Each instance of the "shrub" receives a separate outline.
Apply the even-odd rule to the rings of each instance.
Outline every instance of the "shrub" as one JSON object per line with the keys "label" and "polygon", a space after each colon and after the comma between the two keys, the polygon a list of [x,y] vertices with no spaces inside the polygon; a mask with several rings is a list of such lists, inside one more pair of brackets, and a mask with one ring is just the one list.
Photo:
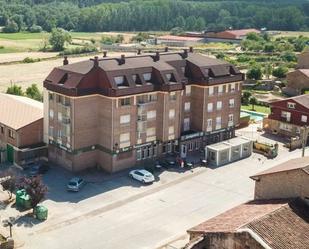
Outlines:
{"label": "shrub", "polygon": [[43,31],[42,27],[38,25],[34,25],[30,27],[29,30],[31,33],[39,33]]}
{"label": "shrub", "polygon": [[25,58],[24,58],[22,62],[25,63],[32,63],[37,62],[41,60],[40,58],[34,59],[36,58],[27,57]]}
{"label": "shrub", "polygon": [[96,52],[98,51],[96,47],[95,46],[87,45],[83,47],[78,47],[69,49],[65,49],[64,51],[59,54],[61,55],[67,55],[78,54],[87,53]]}
{"label": "shrub", "polygon": [[284,66],[280,66],[274,69],[272,74],[274,74],[272,75],[278,78],[282,78],[286,77],[287,71],[288,73],[288,68]]}

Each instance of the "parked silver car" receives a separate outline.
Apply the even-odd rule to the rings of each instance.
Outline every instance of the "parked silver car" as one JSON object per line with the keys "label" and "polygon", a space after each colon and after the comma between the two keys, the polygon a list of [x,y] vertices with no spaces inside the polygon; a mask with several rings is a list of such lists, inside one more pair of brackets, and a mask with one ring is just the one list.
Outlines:
{"label": "parked silver car", "polygon": [[76,192],[80,191],[80,189],[84,186],[86,182],[81,178],[77,177],[73,177],[73,179],[72,177],[67,185],[67,189],[68,191],[72,191]]}

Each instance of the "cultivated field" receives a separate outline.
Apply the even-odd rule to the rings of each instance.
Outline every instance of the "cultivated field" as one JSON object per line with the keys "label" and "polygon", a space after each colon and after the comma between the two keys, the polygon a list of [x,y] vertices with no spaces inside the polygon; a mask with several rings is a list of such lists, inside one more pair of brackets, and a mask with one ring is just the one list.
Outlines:
{"label": "cultivated field", "polygon": [[[62,65],[62,58],[58,59],[38,62],[34,63],[22,64],[0,65],[0,92],[6,91],[7,87],[13,84],[21,85],[24,89],[34,83],[37,84],[41,90],[43,86],[43,81],[53,68]],[[71,63],[89,59],[89,56],[81,56],[79,57],[75,57],[69,58],[69,62]],[[108,55],[111,56],[120,56],[121,53],[109,52]],[[3,55],[0,55],[0,61],[2,60],[2,56],[7,56],[7,54]],[[133,53],[126,53],[126,55],[133,55]],[[100,53],[98,56],[102,56]]]}
{"label": "cultivated field", "polygon": [[[7,53],[25,52],[32,51],[38,51],[45,45],[43,44],[48,42],[49,33],[43,32],[41,33],[14,33],[12,34],[0,33],[0,54]],[[70,32],[74,43],[81,45],[85,43],[90,42],[90,40],[100,41],[101,37],[104,35],[111,36],[115,36],[121,33],[124,37],[124,42],[126,43],[130,42],[131,38],[136,34],[132,33],[128,33],[106,32],[100,32],[96,33],[96,32],[91,33],[77,32]],[[69,45],[69,47],[74,47],[74,45]]]}

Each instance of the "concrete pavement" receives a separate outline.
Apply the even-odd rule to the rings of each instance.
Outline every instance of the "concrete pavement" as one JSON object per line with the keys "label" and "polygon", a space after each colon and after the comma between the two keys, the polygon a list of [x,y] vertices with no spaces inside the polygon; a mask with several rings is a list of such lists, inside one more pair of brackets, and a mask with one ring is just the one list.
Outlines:
{"label": "concrete pavement", "polygon": [[[130,197],[119,200],[110,208],[106,208],[106,203],[99,201],[104,199],[104,193],[75,204],[76,211],[66,216],[56,217],[41,224],[35,225],[30,228],[20,227],[18,233],[21,239],[25,240],[24,248],[34,249],[38,248],[42,249],[51,247],[56,248],[82,248],[101,248],[124,249],[141,248],[157,248],[184,235],[187,229],[232,207],[253,198],[254,183],[249,176],[286,160],[300,156],[300,150],[288,153],[281,153],[275,160],[266,160],[260,155],[255,154],[249,158],[215,169],[196,168],[193,172],[188,172],[175,179],[170,178],[163,183],[159,182],[153,185],[140,188]],[[89,206],[93,204],[95,208],[91,210],[77,210],[80,204]]]}

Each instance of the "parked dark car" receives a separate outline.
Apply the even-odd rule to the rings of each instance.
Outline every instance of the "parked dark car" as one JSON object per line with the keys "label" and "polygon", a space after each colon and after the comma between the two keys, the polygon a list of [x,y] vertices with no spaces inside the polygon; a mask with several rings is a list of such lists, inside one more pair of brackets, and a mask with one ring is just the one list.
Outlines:
{"label": "parked dark car", "polygon": [[44,174],[49,170],[49,165],[47,163],[37,162],[35,163],[34,163],[30,165],[29,164],[30,168],[29,175],[31,176],[35,176],[39,175]]}

